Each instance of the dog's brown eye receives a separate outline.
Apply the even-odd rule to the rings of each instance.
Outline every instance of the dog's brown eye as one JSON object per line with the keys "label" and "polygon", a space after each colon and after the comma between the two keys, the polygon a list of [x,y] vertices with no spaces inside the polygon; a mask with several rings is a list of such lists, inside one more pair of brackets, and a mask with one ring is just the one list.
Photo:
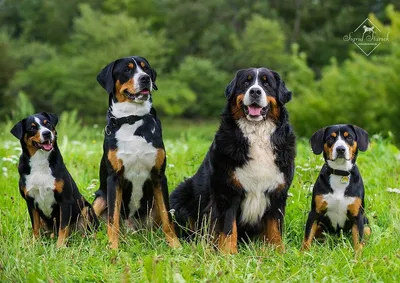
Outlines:
{"label": "dog's brown eye", "polygon": [[127,66],[124,70],[124,72],[130,72],[132,70],[128,67]]}
{"label": "dog's brown eye", "polygon": [[269,86],[268,82],[264,82],[263,85],[265,86]]}
{"label": "dog's brown eye", "polygon": [[348,142],[352,142],[353,140],[353,138],[351,136],[347,136],[346,139]]}
{"label": "dog's brown eye", "polygon": [[249,85],[249,81],[245,81],[244,84],[246,86],[248,86]]}
{"label": "dog's brown eye", "polygon": [[327,142],[332,143],[334,141],[334,137],[330,136],[327,138]]}

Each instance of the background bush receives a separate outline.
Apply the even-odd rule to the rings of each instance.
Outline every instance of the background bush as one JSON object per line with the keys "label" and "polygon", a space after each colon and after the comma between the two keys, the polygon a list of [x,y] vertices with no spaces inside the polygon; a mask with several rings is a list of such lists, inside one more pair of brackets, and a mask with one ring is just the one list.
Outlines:
{"label": "background bush", "polygon": [[[279,71],[294,94],[293,99],[288,105],[296,132],[301,136],[308,136],[318,128],[331,123],[355,123],[372,133],[381,132],[386,136],[390,130],[400,141],[400,122],[398,91],[400,87],[400,12],[400,1],[319,1],[305,0],[271,1],[207,0],[196,2],[185,0],[153,0],[149,1],[129,0],[73,1],[51,0],[3,0],[0,9],[0,117],[16,120],[25,110],[19,111],[22,92],[24,105],[31,103],[34,111],[52,111],[58,113],[75,110],[82,123],[102,123],[107,105],[106,92],[96,83],[96,75],[107,63],[120,57],[139,55],[146,57],[157,71],[159,91],[153,96],[160,115],[197,119],[217,118],[225,102],[223,91],[238,69],[263,66]],[[368,58],[353,45],[341,38],[357,27],[367,16],[385,33],[390,32],[390,41],[382,44]]]}

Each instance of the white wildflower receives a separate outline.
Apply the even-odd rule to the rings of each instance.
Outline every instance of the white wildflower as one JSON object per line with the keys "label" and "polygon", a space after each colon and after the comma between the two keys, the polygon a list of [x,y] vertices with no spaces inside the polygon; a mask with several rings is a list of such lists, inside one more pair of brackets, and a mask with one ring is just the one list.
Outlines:
{"label": "white wildflower", "polygon": [[400,194],[400,189],[396,188],[387,188],[387,190],[385,191],[393,193]]}

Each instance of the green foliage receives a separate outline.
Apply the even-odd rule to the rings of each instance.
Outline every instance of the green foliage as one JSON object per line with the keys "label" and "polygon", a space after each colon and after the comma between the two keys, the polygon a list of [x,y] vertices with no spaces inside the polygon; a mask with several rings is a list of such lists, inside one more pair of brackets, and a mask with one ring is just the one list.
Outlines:
{"label": "green foliage", "polygon": [[[310,81],[310,76],[305,76],[306,80],[296,82],[296,72],[289,73],[289,85],[293,85],[296,90],[293,101],[288,106],[296,132],[302,136],[309,136],[318,129],[329,124],[342,123],[349,123],[359,125],[371,133],[383,133],[386,137],[391,130],[399,141],[400,134],[400,115],[398,111],[400,104],[397,93],[400,86],[398,75],[400,71],[400,53],[399,49],[400,23],[398,19],[400,14],[389,7],[388,13],[392,23],[390,27],[385,27],[375,19],[374,20],[384,28],[391,31],[391,40],[390,45],[385,54],[367,57],[362,54],[352,53],[350,58],[339,65],[335,59],[331,59],[331,64],[322,69],[322,78],[316,82]],[[301,73],[309,73],[306,66]],[[298,56],[297,63],[302,55]]]}
{"label": "green foliage", "polygon": [[285,45],[285,35],[283,30],[277,21],[266,19],[259,15],[254,15],[246,24],[245,30],[241,38],[237,42],[236,56],[241,68],[256,67],[267,67],[271,69],[283,69],[288,63],[288,56],[284,53]]}
{"label": "green foliage", "polygon": [[33,106],[28,97],[24,92],[20,91],[18,94],[17,98],[17,102],[18,108],[12,110],[12,119],[15,121],[19,121],[33,114],[34,110]]}
{"label": "green foliage", "polygon": [[[101,0],[68,1],[54,0],[5,0],[1,2],[0,19],[2,25],[0,35],[0,117],[11,117],[18,107],[17,94],[22,91],[26,93],[36,112],[45,111],[59,113],[76,110],[81,122],[102,121],[107,104],[107,95],[96,81],[96,75],[106,64],[120,57],[138,55],[146,57],[158,73],[157,83],[161,90],[154,93],[155,106],[163,116],[217,119],[225,104],[224,89],[238,69],[262,66],[278,71],[293,94],[293,101],[288,104],[291,119],[299,136],[308,136],[319,127],[338,122],[351,122],[364,127],[370,132],[393,133],[399,141],[400,124],[397,95],[399,84],[400,57],[399,2],[384,7],[390,1],[325,1],[299,0],[282,1],[216,0],[193,1],[189,0]],[[369,57],[365,57],[353,43],[342,40],[343,36],[356,28],[367,16],[385,34],[389,32],[390,41],[382,43]]]}
{"label": "green foliage", "polygon": [[185,59],[176,71],[172,73],[172,78],[185,84],[196,94],[196,103],[192,103],[185,113],[186,116],[209,117],[219,113],[225,104],[224,89],[226,84],[228,84],[229,80],[228,76],[222,71],[217,69],[210,60],[206,59],[191,57],[186,57]]}
{"label": "green foliage", "polygon": [[155,108],[166,115],[172,117],[181,116],[187,109],[191,107],[196,99],[196,95],[189,87],[186,82],[179,82],[178,80],[168,79],[158,79],[157,84],[159,91],[153,93],[152,97]]}

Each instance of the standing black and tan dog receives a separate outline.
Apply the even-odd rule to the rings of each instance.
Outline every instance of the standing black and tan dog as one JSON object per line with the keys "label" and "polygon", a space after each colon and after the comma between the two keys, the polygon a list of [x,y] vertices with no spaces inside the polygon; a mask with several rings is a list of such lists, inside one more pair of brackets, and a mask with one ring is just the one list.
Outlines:
{"label": "standing black and tan dog", "polygon": [[356,162],[358,150],[366,151],[368,147],[368,134],[365,130],[353,125],[333,125],[321,129],[314,133],[310,141],[313,152],[318,155],[323,152],[325,162],[314,186],[311,208],[308,218],[305,231],[305,237],[303,243],[303,249],[308,249],[314,237],[320,235],[323,231],[336,233],[342,230],[347,231],[352,230],[353,245],[356,250],[360,250],[363,246],[362,241],[364,233],[370,234],[370,228],[365,226],[368,222],[364,212],[364,185],[359,171]]}
{"label": "standing black and tan dog", "polygon": [[259,236],[267,242],[282,247],[282,230],[287,196],[294,174],[295,136],[288,122],[288,113],[284,106],[291,98],[291,93],[286,88],[278,73],[264,68],[239,70],[235,77],[225,90],[227,105],[222,114],[221,123],[213,142],[203,162],[195,175],[181,183],[171,195],[171,204],[181,225],[190,225],[192,230],[199,226],[204,216],[211,215],[211,225],[215,227],[215,231],[218,236],[218,247],[224,253],[237,253],[237,239]]}
{"label": "standing black and tan dog", "polygon": [[55,127],[58,121],[57,115],[43,112],[28,117],[20,121],[12,128],[11,133],[20,140],[22,151],[19,161],[18,169],[20,174],[19,187],[22,197],[26,200],[33,230],[33,234],[35,238],[39,237],[39,231],[41,226],[50,231],[55,230],[58,235],[57,247],[63,246],[69,233],[71,227],[84,225],[87,229],[90,222],[93,228],[97,227],[98,221],[96,216],[91,206],[80,193],[75,183],[64,164],[61,154],[57,145],[57,138]]}
{"label": "standing black and tan dog", "polygon": [[171,247],[179,247],[180,243],[175,233],[169,213],[169,203],[167,181],[165,174],[166,160],[166,155],[162,138],[161,124],[152,105],[151,91],[157,88],[155,84],[156,72],[150,66],[146,59],[135,56],[116,60],[108,65],[99,73],[97,80],[109,95],[109,104],[103,149],[104,151],[100,166],[100,187],[96,194],[96,198],[93,204],[94,209],[97,215],[107,212],[108,230],[108,236],[112,248],[118,248],[120,224],[120,218],[125,219],[127,224],[133,229],[136,224],[152,222],[162,226],[168,242]]}

